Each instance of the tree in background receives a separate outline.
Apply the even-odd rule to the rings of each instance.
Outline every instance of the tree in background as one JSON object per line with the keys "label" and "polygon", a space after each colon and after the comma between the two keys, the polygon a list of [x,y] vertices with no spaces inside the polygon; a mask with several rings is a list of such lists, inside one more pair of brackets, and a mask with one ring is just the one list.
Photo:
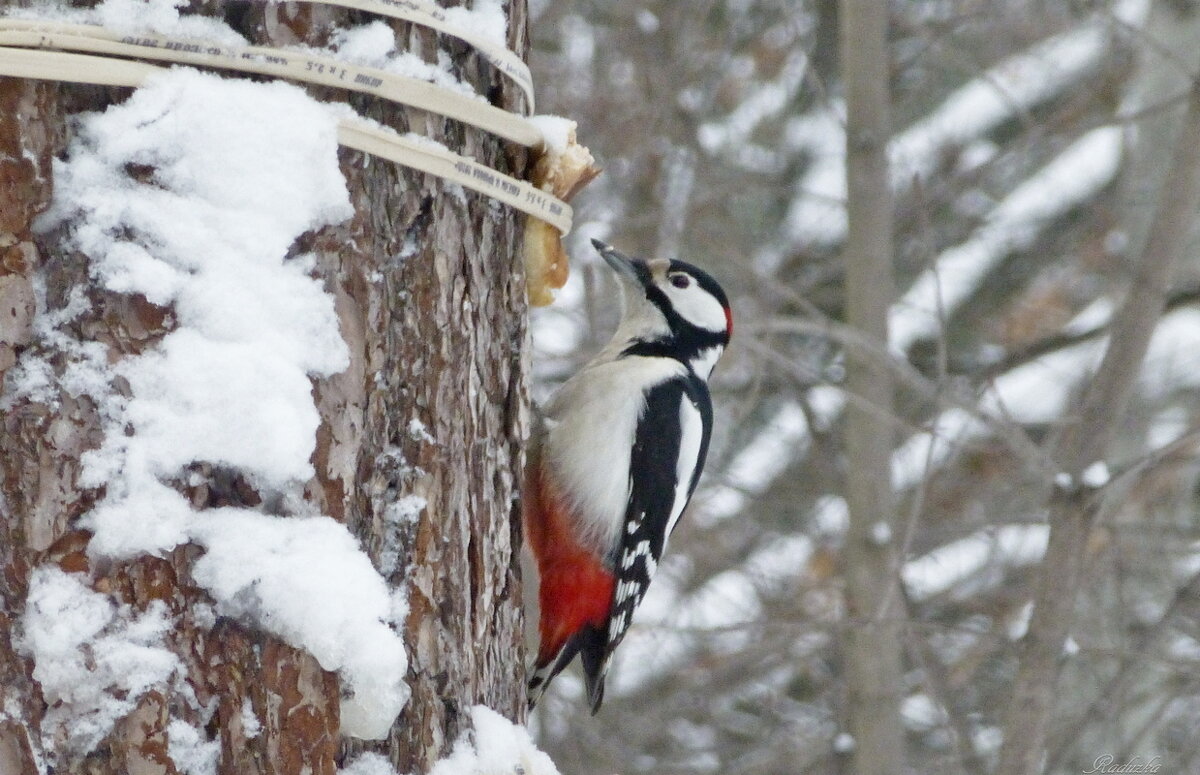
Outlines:
{"label": "tree in background", "polygon": [[[0,77],[0,300],[0,368],[6,375],[0,445],[0,768],[7,775],[46,772],[131,773],[330,773],[359,751],[382,751],[403,771],[426,771],[468,726],[471,707],[481,703],[520,721],[525,709],[516,500],[527,414],[526,308],[519,219],[512,211],[423,175],[343,149],[338,158],[352,210],[297,238],[284,265],[303,262],[291,281],[330,294],[329,314],[345,346],[311,368],[316,430],[311,477],[279,491],[260,470],[271,462],[197,459],[156,479],[166,503],[177,496],[207,527],[157,555],[107,555],[75,521],[123,494],[80,480],[88,453],[117,443],[110,412],[138,395],[120,370],[156,351],[197,312],[143,290],[124,293],[102,277],[80,234],[106,215],[82,207],[51,232],[34,224],[59,193],[51,167],[89,142],[74,116],[127,102],[131,92]],[[341,585],[376,577],[368,565],[327,568],[330,556],[356,556],[352,533],[390,586],[407,594],[391,613],[407,653],[409,698],[397,722],[375,742],[339,737],[339,706],[349,685],[346,665],[363,655],[322,652],[295,632],[309,619],[335,630],[347,620],[324,602],[353,607],[386,592],[382,584],[342,590]],[[332,46],[376,17],[317,5],[196,2],[184,11],[225,21],[255,44]],[[452,121],[337,90],[312,88],[321,101],[342,101],[391,127],[420,133],[502,170],[520,170],[526,159],[503,142]],[[469,47],[412,24],[389,23],[399,51],[413,52],[511,109],[523,98]],[[178,159],[168,145],[148,150],[114,174],[111,202],[130,190],[173,189],[159,176],[213,159]],[[222,548],[244,554],[241,581],[205,575]],[[525,3],[506,3],[510,48],[525,50]],[[131,252],[171,253],[145,232],[116,234]],[[276,384],[263,395],[232,395],[250,408],[273,410],[272,398],[295,385]],[[81,667],[79,684],[52,672],[67,662]],[[316,530],[314,544],[286,532],[302,524]],[[219,233],[204,248],[216,256],[230,247]],[[180,119],[163,121],[165,136],[189,130]],[[149,420],[130,417],[126,429],[135,439]],[[294,418],[284,414],[267,427],[287,433]],[[195,206],[208,218],[213,204],[198,191]],[[301,606],[299,616],[271,608],[289,600]],[[249,266],[225,280],[253,283]],[[251,385],[257,361],[235,376]],[[226,331],[216,339],[243,341],[246,331]],[[79,382],[90,362],[99,382]],[[254,202],[291,192],[257,192]],[[292,577],[273,576],[290,559]],[[371,691],[369,669],[357,691]],[[321,321],[298,320],[299,333]],[[397,666],[384,658],[379,676]],[[208,385],[197,367],[197,391]],[[203,261],[184,273],[204,274]]]}
{"label": "tree in background", "polygon": [[[897,752],[904,746],[898,711],[902,692],[901,602],[892,540],[895,521],[895,506],[890,477],[890,465],[894,388],[887,362],[862,349],[846,350],[845,391],[858,399],[846,405],[843,443],[846,451],[845,492],[848,520],[844,548],[846,574],[845,610],[851,624],[843,633],[846,681],[848,733],[855,741],[851,759],[856,773],[894,773]],[[846,323],[876,343],[887,340],[889,310],[893,297],[893,205],[889,180],[890,91],[889,11],[887,5],[845,1],[839,5],[840,68],[846,91],[846,126],[847,230],[844,248]]]}
{"label": "tree in background", "polygon": [[[1191,221],[1190,156],[1174,156],[1195,67],[1196,9],[1176,2],[911,2],[890,4],[892,127],[888,156],[895,216],[893,298],[887,340],[850,326],[852,239],[855,178],[845,175],[850,86],[839,68],[837,2],[714,1],[698,4],[534,4],[534,62],[546,110],[574,117],[607,169],[577,213],[579,240],[595,235],[644,254],[675,255],[707,267],[733,291],[739,326],[728,357],[715,377],[718,439],[703,486],[614,669],[604,715],[585,720],[569,680],[537,712],[542,742],[565,772],[750,773],[850,771],[860,744],[853,687],[865,678],[844,636],[864,623],[844,602],[858,568],[851,484],[866,462],[842,445],[842,431],[856,410],[877,410],[877,444],[888,445],[895,523],[875,536],[894,552],[902,670],[894,687],[906,744],[893,754],[892,771],[987,773],[999,765],[1029,771],[1080,772],[1106,754],[1120,761],[1160,756],[1164,770],[1193,768],[1200,706],[1195,680],[1196,383],[1195,242],[1178,228]],[[584,270],[564,305],[535,318],[540,383],[561,381],[611,322],[599,281]],[[850,382],[855,355],[888,370],[897,388],[891,410]],[[1032,687],[1039,706],[1023,713]]]}

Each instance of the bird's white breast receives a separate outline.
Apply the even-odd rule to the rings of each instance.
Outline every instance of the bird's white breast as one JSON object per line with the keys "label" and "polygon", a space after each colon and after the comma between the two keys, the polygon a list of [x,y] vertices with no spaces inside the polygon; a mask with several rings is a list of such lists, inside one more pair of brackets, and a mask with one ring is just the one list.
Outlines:
{"label": "bird's white breast", "polygon": [[601,555],[614,545],[623,524],[630,491],[630,460],[639,418],[645,407],[645,395],[649,388],[686,373],[686,367],[677,361],[661,358],[627,357],[590,363],[563,386],[546,407],[545,436],[543,442],[543,464],[548,467],[558,488],[578,514],[582,531],[578,539]]}

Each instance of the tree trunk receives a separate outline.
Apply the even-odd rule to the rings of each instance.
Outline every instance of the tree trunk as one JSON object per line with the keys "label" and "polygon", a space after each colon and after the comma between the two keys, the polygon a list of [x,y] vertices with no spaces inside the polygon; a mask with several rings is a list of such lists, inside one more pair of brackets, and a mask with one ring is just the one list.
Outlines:
{"label": "tree trunk", "polygon": [[[850,523],[845,542],[847,609],[851,622],[845,637],[849,727],[854,739],[853,770],[860,775],[882,775],[904,770],[903,737],[898,715],[902,679],[900,618],[902,609],[898,586],[896,558],[891,542],[895,510],[891,482],[893,387],[888,366],[872,354],[847,350],[846,390],[851,396],[846,415],[846,496]],[[840,6],[841,59],[846,90],[847,124],[848,233],[845,246],[847,322],[875,342],[886,343],[888,313],[893,297],[893,219],[887,153],[890,134],[888,4],[846,0]]]}
{"label": "tree trunk", "polygon": [[[1172,273],[1188,247],[1188,235],[1200,203],[1200,158],[1193,151],[1200,142],[1200,90],[1192,85],[1172,161],[1163,184],[1149,234],[1124,299],[1110,326],[1110,339],[1103,358],[1078,407],[1053,441],[1053,458],[1060,468],[1060,486],[1049,496],[1047,510],[1050,533],[1037,584],[1029,629],[1023,640],[1019,667],[1013,686],[997,771],[1034,775],[1043,771],[1064,647],[1073,624],[1075,607],[1083,582],[1088,544],[1096,519],[1103,506],[1108,456],[1135,388],[1137,376],[1165,304]],[[1088,470],[1103,466],[1101,480],[1089,482]]]}
{"label": "tree trunk", "polygon": [[[104,441],[96,404],[63,383],[69,355],[37,328],[38,319],[64,306],[73,291],[85,294],[92,307],[60,328],[81,342],[100,342],[110,362],[146,352],[168,332],[172,310],[101,288],[88,275],[89,258],[34,232],[32,223],[55,193],[50,161],[70,140],[70,115],[122,101],[130,92],[0,77],[0,372],[37,355],[55,369],[47,393],[5,400],[0,439],[0,687],[0,773],[28,775],[45,771],[130,774],[188,772],[191,765],[172,759],[171,722],[180,719],[220,746],[219,773],[334,773],[340,763],[363,750],[384,752],[400,772],[425,772],[466,727],[470,706],[482,703],[517,721],[524,715],[522,617],[520,606],[518,489],[528,408],[525,287],[521,251],[521,217],[479,195],[455,193],[437,179],[344,149],[339,157],[355,213],[352,220],[305,235],[293,249],[313,253],[350,353],[350,368],[313,384],[321,420],[304,497],[313,509],[348,526],[392,587],[404,588],[410,609],[403,628],[411,697],[385,740],[372,743],[339,736],[339,674],[323,670],[312,655],[238,620],[207,616],[213,602],[192,575],[203,549],[187,543],[162,556],[99,563],[87,552],[90,534],[73,525],[102,495],[80,484],[81,456]],[[50,708],[18,643],[32,573],[49,564],[84,575],[88,587],[139,612],[162,600],[174,623],[166,641],[187,669],[183,690],[149,691],[87,755],[66,756],[42,727]],[[305,4],[208,4],[199,12],[225,19],[257,45],[324,44],[337,28],[373,21],[370,15]],[[522,173],[526,155],[485,133],[436,116],[331,89],[309,88],[317,99],[349,101],[360,113],[401,130],[418,132],[503,171]],[[508,110],[518,107],[522,96],[466,45],[414,25],[389,20],[400,48],[430,59],[447,50],[461,79]],[[197,510],[233,505],[277,513],[239,472],[197,461],[174,485]],[[509,46],[525,53],[525,0],[507,4]]]}

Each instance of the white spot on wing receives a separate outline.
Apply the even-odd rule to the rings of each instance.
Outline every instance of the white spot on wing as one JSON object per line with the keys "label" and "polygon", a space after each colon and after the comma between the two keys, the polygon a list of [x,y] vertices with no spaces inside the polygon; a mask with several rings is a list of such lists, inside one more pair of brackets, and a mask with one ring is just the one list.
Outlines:
{"label": "white spot on wing", "polygon": [[630,622],[631,612],[627,610],[620,615],[620,617],[614,620],[610,629],[609,638],[610,642],[614,642],[618,640],[628,628]]}
{"label": "white spot on wing", "polygon": [[636,561],[641,557],[645,557],[648,565],[654,562],[653,558],[650,553],[650,542],[647,540],[642,540],[634,547],[626,551],[622,559],[622,569],[630,569]]}
{"label": "white spot on wing", "polygon": [[638,595],[640,583],[635,579],[619,583],[617,590],[616,599],[617,604],[620,605],[630,598]]}

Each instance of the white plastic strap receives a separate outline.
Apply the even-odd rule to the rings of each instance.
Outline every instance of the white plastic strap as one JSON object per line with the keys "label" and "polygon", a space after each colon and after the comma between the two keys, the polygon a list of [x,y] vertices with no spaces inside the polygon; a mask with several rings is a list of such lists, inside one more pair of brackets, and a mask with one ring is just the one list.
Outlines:
{"label": "white plastic strap", "polygon": [[142,58],[267,75],[364,93],[461,121],[528,147],[542,147],[542,132],[529,120],[495,107],[481,100],[415,79],[306,52],[264,47],[229,47],[210,42],[178,38],[152,33],[124,36],[95,25],[78,25],[36,20],[0,18],[0,45],[95,53],[121,57]]}
{"label": "white plastic strap", "polygon": [[549,223],[565,235],[570,231],[573,212],[569,205],[527,182],[506,175],[466,157],[454,153],[425,138],[399,135],[391,130],[359,120],[342,120],[339,127],[339,140],[343,145],[408,166],[462,185],[500,201]]}
{"label": "white plastic strap", "polygon": [[307,2],[324,4],[369,12],[418,24],[459,39],[471,45],[494,67],[511,80],[520,88],[526,97],[529,113],[533,113],[535,109],[533,81],[529,68],[517,55],[505,47],[472,31],[458,29],[448,20],[447,11],[433,3],[422,0],[301,0]]}
{"label": "white plastic strap", "polygon": [[[571,228],[572,211],[569,205],[524,181],[513,178],[470,159],[450,151],[429,140],[407,138],[395,132],[360,119],[340,119],[338,140],[342,145],[438,176],[484,194],[549,223],[565,235]],[[0,46],[0,75],[111,86],[138,87],[153,73],[161,72],[164,68],[140,62],[54,51],[32,50]]]}

